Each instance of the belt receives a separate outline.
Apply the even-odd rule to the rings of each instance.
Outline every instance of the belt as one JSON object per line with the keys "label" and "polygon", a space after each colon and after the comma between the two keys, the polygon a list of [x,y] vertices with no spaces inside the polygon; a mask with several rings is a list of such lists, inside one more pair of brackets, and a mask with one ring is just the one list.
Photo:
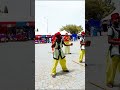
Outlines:
{"label": "belt", "polygon": [[61,49],[55,48],[56,49],[60,50]]}

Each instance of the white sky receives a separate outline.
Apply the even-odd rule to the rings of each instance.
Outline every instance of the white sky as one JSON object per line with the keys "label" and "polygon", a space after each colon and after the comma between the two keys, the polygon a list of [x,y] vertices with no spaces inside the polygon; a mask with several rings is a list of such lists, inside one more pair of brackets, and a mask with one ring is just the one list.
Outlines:
{"label": "white sky", "polygon": [[[60,29],[61,27],[66,25],[67,24],[71,24],[82,25],[83,29],[85,29],[85,1],[35,1],[35,26],[36,30],[37,28],[39,29],[39,33],[47,33],[47,25],[48,25],[48,33],[51,33],[59,31],[59,27]],[[48,20],[48,24],[47,24],[47,20]]]}

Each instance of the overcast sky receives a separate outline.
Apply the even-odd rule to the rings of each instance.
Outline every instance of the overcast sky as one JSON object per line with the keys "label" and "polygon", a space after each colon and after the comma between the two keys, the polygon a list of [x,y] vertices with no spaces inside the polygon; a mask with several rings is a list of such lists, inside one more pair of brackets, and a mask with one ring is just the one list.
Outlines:
{"label": "overcast sky", "polygon": [[37,29],[37,28],[39,29],[39,33],[47,33],[47,25],[48,27],[48,33],[50,33],[57,32],[61,27],[66,25],[67,24],[72,24],[81,25],[83,28],[84,30],[85,26],[85,1],[35,1],[35,26],[36,24],[35,28]]}

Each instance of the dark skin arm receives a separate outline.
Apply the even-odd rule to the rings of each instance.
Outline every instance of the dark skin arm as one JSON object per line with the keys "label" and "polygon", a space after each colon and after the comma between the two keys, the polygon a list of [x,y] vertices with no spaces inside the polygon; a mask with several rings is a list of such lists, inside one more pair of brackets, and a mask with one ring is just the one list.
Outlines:
{"label": "dark skin arm", "polygon": [[115,44],[120,44],[120,41],[117,41],[113,40],[111,36],[108,36],[108,43],[110,44],[117,45]]}
{"label": "dark skin arm", "polygon": [[54,45],[53,43],[51,47],[54,48],[55,46],[55,42]]}
{"label": "dark skin arm", "polygon": [[85,45],[85,42],[80,42],[81,45]]}
{"label": "dark skin arm", "polygon": [[[72,43],[68,45],[66,45],[63,41],[62,43],[66,46],[72,46],[73,44]],[[54,48],[55,46],[55,42],[54,45],[53,43],[51,47]]]}

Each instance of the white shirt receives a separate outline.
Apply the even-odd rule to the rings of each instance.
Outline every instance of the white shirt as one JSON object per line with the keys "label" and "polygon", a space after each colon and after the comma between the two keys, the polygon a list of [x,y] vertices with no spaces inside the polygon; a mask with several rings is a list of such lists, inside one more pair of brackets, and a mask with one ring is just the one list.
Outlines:
{"label": "white shirt", "polygon": [[[119,38],[119,34],[113,27],[112,28],[111,27],[109,28],[108,29],[108,35],[111,36],[113,35],[113,31],[114,31],[114,37],[112,38],[117,38],[115,39]],[[119,46],[117,45],[111,45],[113,46],[111,50],[111,55],[120,55],[119,48]],[[112,29],[113,28],[113,29],[112,31]]]}
{"label": "white shirt", "polygon": [[[80,43],[81,41],[84,42],[85,40],[85,38],[81,37],[80,39]],[[85,45],[80,45],[81,49],[85,49]]]}

